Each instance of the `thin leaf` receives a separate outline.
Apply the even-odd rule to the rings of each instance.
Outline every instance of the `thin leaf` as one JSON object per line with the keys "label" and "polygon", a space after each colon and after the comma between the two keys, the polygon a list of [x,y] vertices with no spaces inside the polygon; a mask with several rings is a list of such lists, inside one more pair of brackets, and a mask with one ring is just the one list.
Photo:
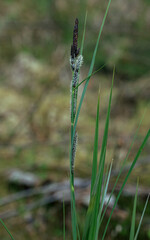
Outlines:
{"label": "thin leaf", "polygon": [[106,181],[107,179],[106,184],[104,182],[104,192],[102,196],[102,199],[99,212],[99,214],[100,216],[104,205],[104,203],[106,196],[109,183],[110,179],[111,173],[113,162],[112,160],[108,174],[108,176],[106,176]]}
{"label": "thin leaf", "polygon": [[96,121],[95,132],[94,146],[93,157],[92,171],[91,182],[91,191],[90,196],[92,195],[93,187],[94,186],[97,173],[97,164],[98,148],[98,143],[99,127],[99,97],[101,96],[98,96],[97,111]]}
{"label": "thin leaf", "polygon": [[88,78],[94,75],[106,66],[106,64],[103,64],[100,68],[95,71],[90,75],[87,76],[89,77],[87,77],[80,82],[74,89],[77,89],[81,84],[87,80],[88,80]]}
{"label": "thin leaf", "polygon": [[103,240],[105,237],[108,226],[112,216],[114,210],[119,199],[125,185],[135,165],[144,147],[147,142],[150,135],[150,130],[149,130],[146,135],[138,151],[136,156],[133,161],[131,166],[127,174],[123,183],[116,199],[113,207],[108,220],[106,225],[102,239]]}
{"label": "thin leaf", "polygon": [[99,166],[97,181],[97,183],[95,183],[95,188],[94,192],[96,192],[96,197],[95,197],[95,193],[93,193],[93,197],[95,198],[95,201],[94,207],[92,215],[92,222],[90,228],[90,239],[95,239],[96,233],[97,224],[97,219],[99,211],[99,205],[101,197],[102,186],[103,182],[104,171],[105,161],[106,151],[107,145],[108,133],[110,114],[111,107],[112,93],[113,86],[115,71],[115,66],[113,70],[112,84],[110,94],[108,107],[106,120],[104,134],[102,143],[100,159]]}
{"label": "thin leaf", "polygon": [[81,46],[80,51],[81,56],[83,54],[83,50],[85,37],[85,33],[87,20],[87,13],[86,11],[85,17],[84,26],[83,33]]}
{"label": "thin leaf", "polygon": [[89,205],[86,218],[83,236],[83,239],[95,239],[97,222],[97,219],[99,211],[99,206],[102,188],[103,179],[104,171],[104,167],[106,151],[107,142],[108,132],[109,123],[111,104],[112,95],[113,83],[114,79],[115,67],[113,71],[112,84],[110,94],[108,107],[106,120],[104,134],[102,144],[100,159],[99,166],[98,175],[97,175],[95,183],[93,187],[92,196]]}
{"label": "thin leaf", "polygon": [[1,218],[0,221],[3,226],[11,238],[13,240],[15,240],[10,232],[2,220]]}
{"label": "thin leaf", "polygon": [[108,174],[108,177],[106,174],[106,183],[104,182],[103,190],[104,190],[102,194],[102,200],[101,198],[100,208],[97,221],[96,233],[95,240],[98,239],[99,228],[99,224],[101,216],[101,215],[103,208],[107,192],[110,179],[112,167],[113,162],[112,160]]}
{"label": "thin leaf", "polygon": [[132,219],[130,232],[130,236],[129,240],[134,240],[135,228],[136,214],[137,199],[138,187],[138,181],[137,183],[136,192],[134,200],[134,204],[133,208]]}
{"label": "thin leaf", "polygon": [[138,227],[134,240],[137,240],[138,235],[140,230],[141,224],[146,210],[149,199],[150,195],[148,195],[144,208],[142,213]]}
{"label": "thin leaf", "polygon": [[102,216],[99,225],[100,223],[99,228],[101,224],[105,215],[106,211],[112,196],[114,192],[116,186],[118,182],[124,168],[127,161],[127,160],[132,148],[135,141],[141,125],[142,123],[147,109],[146,109],[141,119],[135,134],[133,140],[130,145],[129,149],[126,156],[124,160],[121,169],[120,167],[120,171],[118,175],[112,190],[109,198],[105,208],[103,212],[103,215]]}

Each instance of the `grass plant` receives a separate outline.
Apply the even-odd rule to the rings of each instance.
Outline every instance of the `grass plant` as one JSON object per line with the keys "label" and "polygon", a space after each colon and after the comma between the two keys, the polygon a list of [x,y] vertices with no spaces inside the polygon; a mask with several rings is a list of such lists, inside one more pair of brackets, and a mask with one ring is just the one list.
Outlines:
{"label": "grass plant", "polygon": [[[126,175],[119,192],[116,198],[109,217],[103,232],[100,230],[110,201],[115,189],[126,163],[142,122],[143,116],[141,120],[130,147],[121,167],[113,187],[106,205],[104,205],[110,179],[113,162],[112,161],[105,171],[105,163],[107,148],[107,144],[109,127],[111,107],[113,87],[115,75],[115,68],[114,66],[112,77],[112,83],[110,91],[109,99],[104,131],[101,148],[100,156],[98,162],[98,150],[99,128],[100,102],[100,92],[99,94],[97,104],[97,111],[95,129],[92,170],[91,175],[91,180],[90,201],[85,218],[85,222],[83,232],[80,234],[78,223],[76,205],[74,183],[74,169],[76,153],[77,141],[78,138],[77,125],[82,105],[89,82],[92,76],[105,66],[100,67],[97,71],[93,72],[97,52],[102,32],[108,12],[112,0],[109,0],[99,31],[88,74],[86,78],[79,83],[80,68],[81,68],[83,61],[83,48],[84,44],[87,14],[86,14],[83,34],[81,46],[81,49],[78,48],[78,20],[76,18],[73,33],[73,42],[71,49],[70,63],[72,71],[72,79],[70,88],[71,96],[71,115],[70,160],[70,181],[71,203],[71,212],[72,234],[73,240],[97,240],[99,236],[101,240],[105,239],[108,228],[112,215],[121,195],[125,185],[134,167],[150,136],[150,129],[146,134],[144,139]],[[136,211],[138,192],[138,183],[137,186],[133,206],[133,210],[129,240],[137,240],[139,232],[146,208],[149,200],[149,195],[147,198],[139,223],[137,230],[135,233]],[[66,240],[65,221],[65,204],[63,200],[63,239]],[[82,83],[85,83],[79,103],[78,102],[78,89]],[[8,233],[11,239],[15,240],[2,220],[0,219],[1,223]]]}
{"label": "grass plant", "polygon": [[[71,84],[71,137],[70,160],[70,178],[71,200],[71,214],[72,226],[73,240],[81,239],[84,240],[98,240],[99,230],[103,221],[107,208],[113,193],[123,170],[128,157],[133,145],[138,132],[140,125],[141,127],[142,119],[129,149],[129,150],[118,175],[109,199],[104,209],[104,201],[106,196],[111,174],[112,164],[111,162],[109,170],[108,167],[105,175],[105,161],[107,148],[107,144],[109,124],[111,108],[112,95],[113,85],[115,73],[115,69],[114,67],[108,106],[104,132],[101,149],[100,158],[98,164],[98,147],[99,125],[99,108],[100,96],[98,97],[97,110],[94,144],[93,157],[93,161],[91,181],[90,201],[85,220],[85,224],[83,232],[82,237],[80,236],[78,224],[76,216],[76,206],[75,202],[74,181],[74,168],[76,147],[77,129],[77,124],[81,108],[88,85],[91,77],[95,72],[93,72],[95,61],[97,51],[101,35],[108,12],[110,6],[111,0],[109,0],[105,14],[100,28],[89,71],[88,77],[79,83],[79,76],[81,64],[80,58],[84,58],[82,56],[86,22],[87,15],[86,14],[84,29],[81,51],[78,48],[78,21],[76,18],[73,34],[73,44],[71,47],[71,57],[70,62],[72,70],[73,76]],[[121,194],[128,179],[150,135],[150,131],[149,129],[139,149],[123,182],[120,190],[117,196],[103,233],[100,231],[101,239],[105,239],[106,233],[114,210],[117,204]],[[135,236],[135,225],[136,213],[137,191],[136,191],[134,204],[134,208],[131,225],[130,239],[136,239],[139,232],[138,229]],[[77,104],[78,88],[84,81],[85,83],[79,103],[77,109]],[[147,200],[143,212],[139,226],[140,225],[147,205],[148,199]]]}

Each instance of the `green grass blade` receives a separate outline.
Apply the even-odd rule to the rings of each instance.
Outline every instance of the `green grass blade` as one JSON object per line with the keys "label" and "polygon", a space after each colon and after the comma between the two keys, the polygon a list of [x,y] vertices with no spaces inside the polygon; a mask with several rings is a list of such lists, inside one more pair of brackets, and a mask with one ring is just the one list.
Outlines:
{"label": "green grass blade", "polygon": [[102,196],[102,202],[100,208],[99,214],[100,216],[104,205],[104,201],[106,197],[108,187],[110,179],[112,167],[113,162],[111,162],[110,168],[108,174],[108,176],[106,176],[106,181],[107,179],[106,184],[104,182],[104,192]]}
{"label": "green grass blade", "polygon": [[150,195],[148,195],[145,205],[143,210],[142,215],[140,219],[140,220],[137,231],[135,235],[135,236],[134,240],[137,240],[138,235],[140,230],[141,224],[146,210],[149,199]]}
{"label": "green grass blade", "polygon": [[87,213],[84,230],[83,239],[93,239],[91,240],[95,239],[97,222],[97,219],[99,211],[99,206],[101,195],[103,179],[104,171],[105,159],[107,142],[108,132],[109,122],[111,105],[112,95],[113,84],[115,71],[115,67],[113,71],[112,84],[110,94],[108,107],[106,120],[104,134],[102,144],[100,159],[98,174],[96,178],[95,184],[94,184],[90,202]]}
{"label": "green grass blade", "polygon": [[101,164],[105,154],[107,145],[108,131],[109,125],[110,113],[111,109],[112,93],[113,86],[115,71],[115,66],[113,70],[112,84],[110,94],[108,107],[106,121],[105,126],[103,139],[102,143],[101,152],[99,166],[99,173],[101,169]]}
{"label": "green grass blade", "polygon": [[135,228],[136,214],[137,199],[138,187],[138,181],[137,183],[136,192],[134,200],[134,204],[133,208],[132,219],[130,232],[130,236],[129,240],[134,240]]}
{"label": "green grass blade", "polygon": [[77,239],[77,235],[78,235],[78,239],[80,240],[80,236],[78,224],[77,219],[76,212],[75,197],[74,187],[72,183],[71,188],[71,215],[72,219],[71,220],[72,224],[72,228],[73,240],[76,240]]}
{"label": "green grass blade", "polygon": [[[76,211],[74,207],[73,209],[73,201],[71,198],[71,216],[72,230],[73,240],[76,240],[77,239],[76,226],[77,225],[76,221],[76,217],[75,212],[76,214],[75,210]],[[72,199],[72,196],[71,197]]]}
{"label": "green grass blade", "polygon": [[133,139],[131,143],[128,151],[126,156],[124,160],[121,168],[116,180],[112,190],[109,198],[105,208],[103,212],[103,214],[101,218],[99,228],[101,224],[105,215],[106,211],[112,196],[114,192],[116,186],[118,182],[124,168],[127,161],[127,160],[132,148],[135,141],[141,125],[142,123],[147,109],[146,109],[141,119],[135,134]]}
{"label": "green grass blade", "polygon": [[91,191],[90,196],[92,195],[93,187],[94,186],[97,173],[97,165],[98,149],[98,143],[99,127],[99,97],[98,95],[97,111],[96,121],[95,132],[94,146],[93,157],[92,173],[91,182]]}
{"label": "green grass blade", "polygon": [[[90,75],[92,74],[95,62],[96,55],[100,39],[101,35],[103,29],[107,14],[108,14],[108,11],[110,6],[111,0],[109,0],[105,14],[103,19],[102,24],[100,28],[96,44],[93,55],[89,71],[88,75],[88,79],[86,81],[81,97],[77,111],[77,112],[74,125],[73,138],[75,134],[75,133],[78,120],[81,108],[83,101],[88,85],[90,79]],[[73,141],[72,139],[72,143],[73,145]]]}
{"label": "green grass blade", "polygon": [[106,172],[106,176],[103,188],[102,198],[101,201],[100,208],[97,221],[96,231],[95,240],[99,239],[98,238],[99,228],[99,224],[101,216],[102,211],[103,209],[104,203],[106,196],[107,192],[110,179],[112,167],[113,162],[112,160],[108,174]]}
{"label": "green grass blade", "polygon": [[11,238],[13,240],[15,240],[10,232],[2,220],[1,218],[0,221],[3,226]]}
{"label": "green grass blade", "polygon": [[105,160],[107,144],[108,134],[109,123],[110,115],[111,106],[112,96],[112,92],[114,79],[115,71],[115,67],[114,67],[112,80],[112,84],[110,94],[108,107],[106,121],[105,126],[103,139],[102,143],[100,159],[99,166],[97,182],[95,185],[96,187],[96,199],[94,195],[95,201],[95,203],[93,211],[92,223],[90,229],[90,239],[95,239],[96,233],[98,213],[99,213],[99,207],[101,196],[103,180],[104,172]]}
{"label": "green grass blade", "polygon": [[101,35],[105,22],[108,12],[111,2],[111,0],[109,0],[105,13],[102,23],[102,25],[101,25],[97,40],[93,55],[91,64],[89,72],[89,75],[92,74],[93,69],[95,62],[96,55],[100,39]]}
{"label": "green grass blade", "polygon": [[87,80],[88,80],[89,76],[91,79],[91,76],[95,75],[96,73],[103,69],[106,65],[107,64],[103,64],[102,66],[95,71],[90,75],[89,75],[78,84],[74,89],[78,88],[81,84]]}
{"label": "green grass blade", "polygon": [[83,54],[83,50],[85,37],[85,33],[87,20],[87,13],[86,11],[85,17],[84,26],[83,33],[81,46],[80,51],[81,56]]}
{"label": "green grass blade", "polygon": [[97,186],[95,183],[95,193],[97,193],[97,188],[101,187],[98,185],[99,179],[102,173],[103,173],[102,170],[104,167],[105,160],[106,150],[107,145],[108,131],[109,126],[110,112],[111,108],[112,94],[113,85],[115,72],[115,66],[113,70],[112,84],[110,92],[109,101],[107,112],[106,120],[105,125],[104,134],[102,143],[101,152],[99,164],[99,167],[97,179]]}
{"label": "green grass blade", "polygon": [[71,218],[72,228],[73,240],[76,240],[77,238],[77,231],[76,233],[77,226],[76,211],[75,201],[74,186],[74,181],[73,176],[71,172],[71,163],[70,165],[70,184],[71,200]]}
{"label": "green grass blade", "polygon": [[123,183],[116,199],[110,215],[108,221],[106,225],[102,239],[103,240],[105,237],[108,226],[112,216],[112,214],[114,210],[119,199],[125,185],[135,165],[144,147],[147,142],[149,137],[150,137],[150,131],[149,129],[139,149],[135,158],[134,159],[128,172]]}

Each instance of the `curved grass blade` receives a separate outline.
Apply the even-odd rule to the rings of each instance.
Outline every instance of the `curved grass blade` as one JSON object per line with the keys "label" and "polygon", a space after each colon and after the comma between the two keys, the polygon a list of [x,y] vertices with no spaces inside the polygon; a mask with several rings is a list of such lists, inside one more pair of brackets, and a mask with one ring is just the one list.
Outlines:
{"label": "curved grass blade", "polygon": [[143,210],[142,215],[140,219],[140,220],[136,234],[134,240],[137,240],[138,235],[140,230],[141,224],[146,210],[149,199],[150,195],[148,195],[145,205]]}
{"label": "curved grass blade", "polygon": [[0,221],[3,226],[11,238],[13,240],[15,240],[10,232],[2,220],[1,218]]}
{"label": "curved grass blade", "polygon": [[149,129],[138,151],[135,158],[134,159],[130,168],[121,187],[121,188],[116,199],[113,207],[108,220],[106,225],[102,239],[103,240],[104,240],[108,226],[112,216],[114,210],[119,199],[125,185],[135,165],[144,147],[147,142],[149,137],[150,137],[150,131]]}
{"label": "curved grass blade", "polygon": [[134,240],[135,228],[136,214],[137,199],[138,187],[138,181],[137,183],[136,192],[134,200],[134,204],[133,208],[132,219],[130,232],[130,236],[129,240]]}
{"label": "curved grass blade", "polygon": [[74,89],[78,88],[81,84],[87,80],[88,80],[88,78],[94,75],[101,70],[107,65],[105,64],[103,64],[100,68],[95,71],[90,75],[81,81]]}

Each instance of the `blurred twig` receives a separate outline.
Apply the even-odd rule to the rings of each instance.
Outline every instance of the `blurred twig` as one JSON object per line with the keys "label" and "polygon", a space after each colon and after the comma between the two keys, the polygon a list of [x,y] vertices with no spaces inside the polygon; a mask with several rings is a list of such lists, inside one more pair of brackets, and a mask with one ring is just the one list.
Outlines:
{"label": "blurred twig", "polygon": [[[39,195],[52,194],[61,190],[64,190],[69,189],[69,182],[67,181],[63,181],[65,182],[58,183],[54,183],[43,186],[37,187],[33,189],[30,189],[18,192],[19,193],[12,194],[1,199],[0,200],[0,206],[4,206],[5,205],[24,198],[32,197],[36,195]],[[90,187],[90,180],[86,179],[76,179],[76,187],[80,188],[84,188],[86,189]],[[136,187],[137,186],[132,185],[128,185],[124,190],[124,194],[129,195],[134,195],[134,194]],[[143,164],[149,164],[150,162],[150,156],[140,159],[135,167],[138,167],[142,165]],[[139,194],[144,195],[146,195],[150,193],[150,188],[142,187],[140,188],[139,186]],[[120,170],[113,170],[111,176],[113,177],[117,176],[119,171]],[[123,173],[124,173],[130,169],[131,164],[129,164],[124,168]],[[117,192],[120,188],[119,184],[116,189]],[[109,188],[110,190],[112,186],[110,184]]]}
{"label": "blurred twig", "polygon": [[[13,210],[9,210],[0,214],[0,218],[3,219],[11,218],[20,215],[20,213],[25,213],[29,211],[31,211],[35,209],[58,201],[63,202],[61,201],[70,202],[70,192],[69,181],[66,181],[61,183],[56,183],[34,189],[32,189],[20,192],[16,194],[13,194],[0,200],[0,206],[1,206],[5,205],[14,201],[20,200],[20,199],[42,194],[42,198],[28,204],[24,205],[23,209],[19,210],[18,208]],[[75,178],[76,186],[76,200],[81,203],[85,205],[86,205],[89,198],[90,192],[90,180],[76,179]],[[132,196],[135,194],[136,186],[132,185],[127,185],[124,190],[122,194]],[[150,188],[147,188],[139,187],[138,195],[145,195],[149,194],[150,190]],[[116,213],[118,216],[123,218],[127,216],[127,213],[117,208],[117,212]],[[119,185],[116,190],[117,191],[121,190]],[[64,200],[63,198],[64,195]]]}

